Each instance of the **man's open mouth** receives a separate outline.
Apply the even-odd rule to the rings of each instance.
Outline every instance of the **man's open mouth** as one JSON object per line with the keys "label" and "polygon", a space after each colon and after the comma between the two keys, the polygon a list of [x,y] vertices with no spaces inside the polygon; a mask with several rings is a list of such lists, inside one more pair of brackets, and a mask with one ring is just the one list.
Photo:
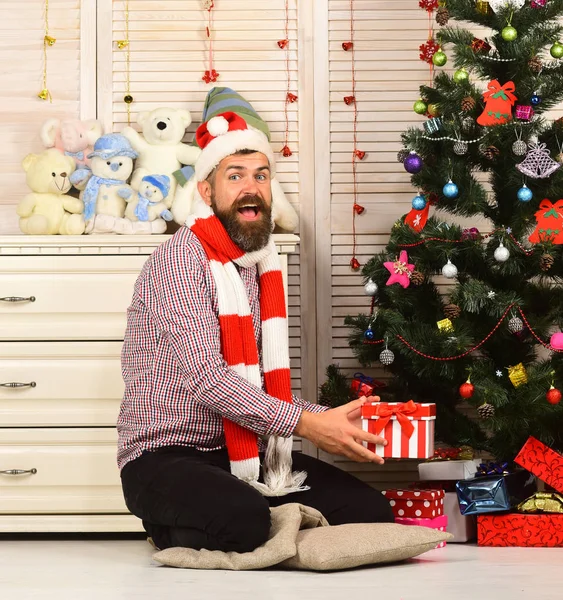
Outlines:
{"label": "man's open mouth", "polygon": [[238,213],[242,216],[244,220],[249,221],[253,221],[258,220],[261,214],[261,211],[259,206],[255,204],[246,204],[238,209]]}

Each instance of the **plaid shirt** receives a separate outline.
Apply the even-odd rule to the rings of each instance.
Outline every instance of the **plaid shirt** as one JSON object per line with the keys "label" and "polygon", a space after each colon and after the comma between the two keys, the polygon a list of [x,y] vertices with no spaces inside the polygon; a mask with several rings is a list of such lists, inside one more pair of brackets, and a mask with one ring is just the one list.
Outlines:
{"label": "plaid shirt", "polygon": [[[288,437],[292,435],[303,410],[321,412],[327,409],[295,397],[293,404],[279,400],[244,379],[227,366],[220,351],[220,335],[216,288],[205,252],[197,237],[183,226],[174,236],[156,249],[147,261],[135,285],[132,302],[127,313],[127,326],[122,353],[122,372],[125,384],[125,391],[118,419],[118,465],[120,469],[145,451],[165,446],[186,445],[205,452],[226,447],[222,421],[224,417],[262,436],[273,435]],[[247,291],[259,351],[262,376],[261,333],[258,272],[255,267],[238,269]]]}

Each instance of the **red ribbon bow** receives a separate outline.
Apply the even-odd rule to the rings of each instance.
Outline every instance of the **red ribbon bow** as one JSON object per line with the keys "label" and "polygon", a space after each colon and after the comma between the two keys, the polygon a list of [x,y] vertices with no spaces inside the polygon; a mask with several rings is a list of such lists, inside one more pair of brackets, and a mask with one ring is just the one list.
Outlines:
{"label": "red ribbon bow", "polygon": [[515,86],[512,80],[501,86],[498,80],[494,80],[488,83],[488,91],[483,92],[483,97],[486,101],[493,97],[497,98],[498,96],[504,100],[509,100],[512,106],[517,99],[517,98],[513,93],[515,90]]}
{"label": "red ribbon bow", "polygon": [[394,415],[401,426],[402,431],[409,439],[413,434],[415,429],[413,423],[408,419],[407,415],[417,412],[417,405],[412,399],[407,402],[389,406],[384,404],[380,405],[375,405],[375,414],[380,417],[376,422],[374,426],[374,433],[377,435],[381,433]]}

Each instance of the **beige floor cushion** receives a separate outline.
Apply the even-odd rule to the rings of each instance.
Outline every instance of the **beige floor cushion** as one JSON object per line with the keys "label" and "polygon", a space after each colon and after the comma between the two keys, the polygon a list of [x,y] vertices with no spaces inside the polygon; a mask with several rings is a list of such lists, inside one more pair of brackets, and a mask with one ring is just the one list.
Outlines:
{"label": "beige floor cushion", "polygon": [[330,526],[318,511],[299,504],[293,503],[271,509],[272,523],[269,540],[251,553],[224,552],[203,550],[199,551],[187,548],[170,548],[156,553],[152,558],[161,564],[174,567],[196,569],[255,570],[277,565],[281,568],[322,571],[347,569],[363,565],[401,561],[421,554],[436,547],[439,542],[450,540],[452,535],[429,528],[386,523],[374,524],[354,524]]}

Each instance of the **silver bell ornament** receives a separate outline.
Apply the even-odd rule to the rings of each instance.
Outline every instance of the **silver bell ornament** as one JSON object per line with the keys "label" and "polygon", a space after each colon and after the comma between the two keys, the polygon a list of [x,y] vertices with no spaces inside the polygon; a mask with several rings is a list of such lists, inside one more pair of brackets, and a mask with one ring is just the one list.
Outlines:
{"label": "silver bell ornament", "polygon": [[510,319],[508,324],[508,328],[510,332],[515,334],[520,332],[523,330],[524,326],[523,321],[518,317],[515,316]]}
{"label": "silver bell ornament", "polygon": [[449,258],[446,264],[442,269],[442,272],[443,276],[449,279],[451,279],[455,278],[458,274],[458,270],[456,266],[452,263],[450,259]]}
{"label": "silver bell ornament", "polygon": [[510,253],[508,249],[504,246],[502,242],[501,241],[499,245],[496,249],[494,253],[494,258],[499,262],[505,262],[509,259],[510,255]]}
{"label": "silver bell ornament", "polygon": [[364,290],[366,295],[368,296],[372,296],[372,297],[376,295],[378,291],[378,287],[376,283],[372,280],[370,278],[366,284],[365,283]]}
{"label": "silver bell ornament", "polygon": [[379,359],[384,366],[388,366],[392,364],[394,361],[395,357],[393,352],[387,348],[386,349],[382,351],[379,357]]}

